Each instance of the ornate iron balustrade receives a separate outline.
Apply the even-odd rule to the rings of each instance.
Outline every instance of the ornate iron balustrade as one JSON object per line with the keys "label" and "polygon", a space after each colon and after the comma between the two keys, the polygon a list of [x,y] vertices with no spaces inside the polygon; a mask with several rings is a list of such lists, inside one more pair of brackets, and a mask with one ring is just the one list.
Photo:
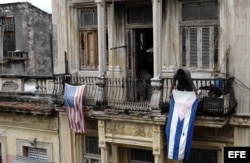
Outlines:
{"label": "ornate iron balustrade", "polygon": [[[93,109],[114,109],[119,112],[135,111],[142,112],[148,112],[152,111],[150,106],[150,102],[152,94],[152,87],[150,81],[144,81],[140,79],[120,78],[109,78],[87,77],[80,77],[66,76],[62,75],[55,78],[55,85],[54,94],[61,96],[63,95],[63,87],[65,82],[74,85],[78,85],[83,84],[87,85],[87,92],[85,96],[84,103],[85,106],[92,106]],[[234,96],[234,92],[232,86],[233,78],[224,78],[219,80],[215,79],[193,79],[194,84],[198,90],[200,101],[199,107],[197,113],[198,115],[211,116],[225,116],[233,112],[237,104],[237,101]],[[162,83],[163,87],[161,88],[162,92],[159,109],[163,112],[168,112],[169,94],[170,89],[172,81],[172,78],[163,78]]]}
{"label": "ornate iron balustrade", "polygon": [[[87,89],[85,97],[83,102],[85,106],[93,106],[93,108],[102,109],[114,109],[127,112],[126,111],[130,110],[135,111],[146,111],[144,112],[150,111],[149,105],[151,97],[152,92],[150,82],[139,79],[114,78],[109,78],[87,77],[83,77],[66,75],[59,75],[55,77],[55,88],[53,94],[59,97],[63,97],[64,87],[64,82],[73,85],[87,85]],[[100,95],[101,93],[101,98],[97,100]],[[100,90],[100,87],[104,88]]]}
{"label": "ornate iron balustrade", "polygon": [[[194,84],[198,90],[200,103],[199,102],[199,107],[197,113],[198,115],[215,116],[225,116],[233,112],[237,104],[237,100],[235,99],[234,92],[232,86],[232,85],[234,78],[221,78],[213,79],[209,78],[211,79],[193,79]],[[164,78],[163,81],[163,92],[162,105],[164,106],[168,105],[170,88],[172,83],[173,78]]]}

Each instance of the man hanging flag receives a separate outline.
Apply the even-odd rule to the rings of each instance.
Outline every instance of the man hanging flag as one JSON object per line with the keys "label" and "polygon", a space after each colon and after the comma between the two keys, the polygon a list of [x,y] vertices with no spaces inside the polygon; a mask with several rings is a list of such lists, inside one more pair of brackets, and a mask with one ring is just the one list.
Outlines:
{"label": "man hanging flag", "polygon": [[84,85],[79,86],[75,86],[67,84],[65,84],[64,99],[64,107],[67,114],[68,119],[70,128],[75,132],[78,133],[84,133],[85,131],[84,112],[82,104],[83,98],[86,91],[86,86]]}
{"label": "man hanging flag", "polygon": [[166,127],[167,146],[168,150],[168,157],[169,159],[180,160],[188,160],[192,149],[192,145],[193,131],[196,113],[197,108],[198,104],[198,100],[194,91],[182,91],[174,90],[173,92],[173,96],[170,100],[170,108],[168,116],[168,119]]}

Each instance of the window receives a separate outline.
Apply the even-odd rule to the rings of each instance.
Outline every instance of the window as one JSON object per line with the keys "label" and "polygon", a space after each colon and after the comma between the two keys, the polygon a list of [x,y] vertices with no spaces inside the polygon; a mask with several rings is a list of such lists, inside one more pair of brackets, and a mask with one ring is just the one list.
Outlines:
{"label": "window", "polygon": [[152,153],[152,151],[148,150],[139,149],[135,149],[131,148],[129,153],[130,155],[130,159],[129,163],[154,163],[154,157]]}
{"label": "window", "polygon": [[127,24],[152,24],[153,19],[152,18],[152,7],[150,6],[148,7],[129,7],[127,12]]}
{"label": "window", "polygon": [[[7,16],[3,17],[0,17],[0,28],[1,32],[0,36],[1,36],[0,44],[0,48],[3,49],[3,56],[0,56],[0,57],[7,56],[7,52],[10,51],[14,51],[16,49],[15,40],[15,21],[14,16]],[[2,55],[1,52],[0,54]]]}
{"label": "window", "polygon": [[217,0],[210,0],[212,1],[192,2],[186,2],[182,3],[181,7],[182,11],[182,16],[180,24],[181,36],[181,62],[183,66],[191,67],[201,69],[215,69],[218,64],[218,43],[219,33],[218,26],[219,28],[218,13],[218,4]]}
{"label": "window", "polygon": [[79,10],[79,27],[80,47],[80,68],[82,69],[97,70],[98,68],[98,42],[97,23],[97,8],[95,7],[93,8],[87,8]]}
{"label": "window", "polygon": [[85,163],[101,163],[101,151],[98,145],[98,137],[90,136],[85,136],[85,141],[83,142],[85,142],[84,146],[85,148],[84,153]]}
{"label": "window", "polygon": [[28,157],[32,159],[38,160],[41,161],[48,161],[48,158],[46,149],[39,148],[29,147],[23,147],[23,156]]}
{"label": "window", "polygon": [[41,142],[37,141],[35,137],[33,140],[31,140],[17,139],[17,152],[16,161],[22,161],[28,163],[39,162],[44,163],[48,163],[53,162],[52,157],[52,145],[51,143]]}
{"label": "window", "polygon": [[217,163],[217,151],[213,150],[197,149],[192,149],[191,155],[189,160],[186,160],[182,162],[184,163]]}

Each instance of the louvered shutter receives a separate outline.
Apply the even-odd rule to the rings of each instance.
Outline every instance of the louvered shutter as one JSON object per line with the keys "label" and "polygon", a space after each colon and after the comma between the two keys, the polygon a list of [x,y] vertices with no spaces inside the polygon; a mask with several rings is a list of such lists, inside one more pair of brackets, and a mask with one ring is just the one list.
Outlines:
{"label": "louvered shutter", "polygon": [[205,68],[209,68],[210,66],[210,51],[211,47],[210,38],[210,29],[209,27],[205,27],[203,28],[202,29],[202,55],[201,53],[202,57],[202,63],[201,67]]}
{"label": "louvered shutter", "polygon": [[197,57],[198,53],[198,29],[196,28],[190,28],[190,66],[193,67],[197,67],[198,55]]}
{"label": "louvered shutter", "polygon": [[33,158],[44,161],[48,161],[47,153],[46,149],[34,148],[28,148],[28,157]]}

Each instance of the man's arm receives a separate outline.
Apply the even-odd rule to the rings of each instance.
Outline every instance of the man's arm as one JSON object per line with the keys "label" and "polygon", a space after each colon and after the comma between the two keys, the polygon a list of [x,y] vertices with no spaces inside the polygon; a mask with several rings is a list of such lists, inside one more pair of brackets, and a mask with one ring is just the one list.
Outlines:
{"label": "man's arm", "polygon": [[199,98],[199,96],[196,86],[195,87],[194,83],[192,83],[192,88],[195,93],[197,98]]}
{"label": "man's arm", "polygon": [[175,79],[171,85],[170,89],[170,93],[169,96],[172,96],[172,92],[175,86],[176,86],[176,82]]}

